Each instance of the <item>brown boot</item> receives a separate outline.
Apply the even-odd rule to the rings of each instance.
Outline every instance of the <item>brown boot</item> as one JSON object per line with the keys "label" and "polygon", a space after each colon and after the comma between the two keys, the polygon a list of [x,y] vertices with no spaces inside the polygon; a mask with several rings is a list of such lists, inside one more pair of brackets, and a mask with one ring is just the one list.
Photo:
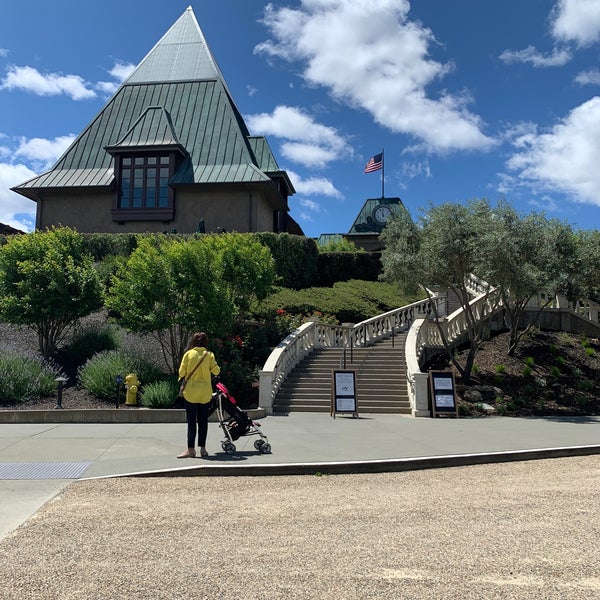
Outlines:
{"label": "brown boot", "polygon": [[193,458],[196,456],[196,452],[194,448],[188,448],[187,450],[177,456],[177,458]]}

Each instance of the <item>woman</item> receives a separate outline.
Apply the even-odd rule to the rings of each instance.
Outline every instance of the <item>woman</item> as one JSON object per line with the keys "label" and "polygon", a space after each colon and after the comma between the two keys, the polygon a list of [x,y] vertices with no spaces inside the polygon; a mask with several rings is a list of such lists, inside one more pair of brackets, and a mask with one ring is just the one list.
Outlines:
{"label": "woman", "polygon": [[198,432],[198,444],[200,448],[200,456],[205,457],[209,455],[205,447],[208,430],[208,411],[212,393],[211,376],[220,374],[220,368],[216,361],[213,353],[207,350],[208,340],[206,333],[200,331],[192,336],[190,347],[183,357],[179,369],[179,377],[187,380],[183,393],[185,401],[187,424],[187,449],[176,458],[196,457],[195,445],[196,427]]}

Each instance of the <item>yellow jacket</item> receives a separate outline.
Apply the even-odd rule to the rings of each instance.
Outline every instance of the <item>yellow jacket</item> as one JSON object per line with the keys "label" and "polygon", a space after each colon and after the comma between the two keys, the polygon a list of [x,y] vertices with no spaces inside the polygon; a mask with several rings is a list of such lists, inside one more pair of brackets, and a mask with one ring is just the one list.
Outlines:
{"label": "yellow jacket", "polygon": [[[213,353],[202,347],[194,347],[186,352],[183,357],[179,369],[179,377],[184,377],[187,381],[183,394],[184,398],[189,402],[194,403],[200,403],[204,404],[210,401],[212,393],[211,375],[218,375],[220,372],[220,368],[216,361]],[[190,375],[200,360],[202,360],[201,364],[189,378]]]}

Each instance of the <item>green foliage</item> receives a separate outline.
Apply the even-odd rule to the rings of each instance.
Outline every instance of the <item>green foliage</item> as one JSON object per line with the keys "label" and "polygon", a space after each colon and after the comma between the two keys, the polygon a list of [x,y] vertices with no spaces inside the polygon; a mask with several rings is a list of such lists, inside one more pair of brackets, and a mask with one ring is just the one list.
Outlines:
{"label": "green foliage", "polygon": [[353,279],[373,281],[378,281],[381,271],[381,253],[377,252],[335,252],[325,253],[321,252],[318,257],[318,269],[317,286],[328,287],[333,285],[337,282],[345,281]]}
{"label": "green foliage", "polygon": [[307,288],[316,284],[318,273],[318,260],[319,252],[315,240],[301,236],[296,236],[285,233],[278,233],[262,232],[254,234],[258,241],[269,248],[274,259],[278,284],[286,288],[299,289]]}
{"label": "green foliage", "polygon": [[495,367],[495,372],[499,374],[504,374],[506,371],[506,366],[503,364],[497,364]]}
{"label": "green foliage", "polygon": [[534,357],[530,356],[527,356],[525,359],[525,363],[528,367],[533,368],[535,365],[535,361]]}
{"label": "green foliage", "polygon": [[101,299],[101,288],[91,257],[87,252],[81,235],[69,228],[54,228],[47,231],[12,237],[0,250],[0,313],[3,319],[9,323],[27,325],[38,334],[40,352],[45,358],[51,357],[68,331],[80,318],[99,308]]}
{"label": "green foliage", "polygon": [[386,245],[382,253],[383,274],[384,280],[401,283],[406,290],[415,292],[420,289],[431,289],[438,286],[445,290],[451,290],[459,301],[469,324],[465,332],[469,343],[469,350],[463,364],[459,363],[453,355],[451,347],[444,341],[446,352],[464,381],[469,380],[476,353],[484,332],[484,323],[474,315],[466,280],[470,274],[477,273],[478,231],[476,215],[479,209],[479,203],[473,202],[468,205],[446,203],[438,206],[431,205],[421,214],[419,225],[413,222],[407,212],[403,212],[388,223],[381,236]]}
{"label": "green foliage", "polygon": [[142,385],[147,385],[165,377],[158,369],[143,359],[119,350],[99,352],[86,362],[78,371],[79,385],[96,397],[103,400],[114,401],[116,396],[117,388],[116,379],[117,375],[121,375],[124,383],[125,376],[130,373],[135,373]]}
{"label": "green foliage", "polygon": [[57,387],[56,378],[63,375],[60,369],[41,359],[21,356],[3,351],[0,355],[0,404],[4,405],[24,402],[33,399],[50,396],[56,393]]}
{"label": "green foliage", "polygon": [[179,387],[179,383],[173,378],[152,382],[143,386],[140,395],[140,404],[148,408],[166,409],[172,407],[177,398]]}
{"label": "green foliage", "polygon": [[227,234],[192,238],[182,240],[164,236],[145,237],[139,241],[138,247],[112,278],[111,286],[107,290],[105,304],[122,326],[136,333],[154,333],[157,338],[171,372],[175,374],[192,333],[197,330],[206,331],[210,337],[224,337],[230,333],[236,320],[242,318],[252,302],[262,299],[269,291],[275,276],[273,260],[269,250],[247,234]]}
{"label": "green foliage", "polygon": [[344,252],[349,253],[364,252],[363,248],[359,250],[353,243],[342,236],[341,235],[338,239],[332,240],[324,244],[318,244],[317,246],[320,254],[327,253],[335,253]]}
{"label": "green foliage", "polygon": [[98,353],[110,350],[116,350],[120,345],[121,341],[116,330],[113,326],[107,325],[103,323],[96,323],[83,327],[77,328],[73,334],[69,343],[65,345],[64,352],[65,357],[72,363],[80,365],[84,363]]}
{"label": "green foliage", "polygon": [[532,373],[533,372],[531,367],[526,365],[523,369],[522,372],[523,376],[526,377],[531,377]]}
{"label": "green foliage", "polygon": [[587,347],[585,349],[585,354],[590,357],[594,357],[596,354],[595,348]]}
{"label": "green foliage", "polygon": [[328,315],[335,316],[338,322],[350,322],[357,323],[366,319],[410,303],[420,298],[419,295],[411,296],[401,292],[396,286],[388,283],[352,280],[345,282],[339,282],[330,288],[312,288],[296,291],[289,289],[282,289],[268,297],[255,308],[255,315],[268,320],[275,318],[278,310],[283,310],[292,315],[312,315],[316,312],[321,312]]}
{"label": "green foliage", "polygon": [[257,368],[253,365],[251,361],[245,360],[244,354],[243,341],[238,335],[224,340],[215,341],[215,355],[221,370],[219,377],[221,378],[231,393],[241,405],[248,405],[252,395],[252,385],[257,377]]}
{"label": "green foliage", "polygon": [[81,235],[83,235],[87,251],[92,256],[95,261],[101,261],[110,256],[119,256],[128,257],[137,246],[141,234],[129,233],[86,233]]}

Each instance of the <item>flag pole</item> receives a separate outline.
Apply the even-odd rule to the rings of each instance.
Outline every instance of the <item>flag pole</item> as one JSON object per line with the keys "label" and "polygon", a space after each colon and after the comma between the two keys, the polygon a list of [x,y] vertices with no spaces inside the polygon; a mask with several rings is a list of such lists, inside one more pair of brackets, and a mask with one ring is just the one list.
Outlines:
{"label": "flag pole", "polygon": [[382,194],[382,199],[385,198],[384,189],[384,165],[385,163],[384,148],[382,148],[382,167],[381,174]]}

